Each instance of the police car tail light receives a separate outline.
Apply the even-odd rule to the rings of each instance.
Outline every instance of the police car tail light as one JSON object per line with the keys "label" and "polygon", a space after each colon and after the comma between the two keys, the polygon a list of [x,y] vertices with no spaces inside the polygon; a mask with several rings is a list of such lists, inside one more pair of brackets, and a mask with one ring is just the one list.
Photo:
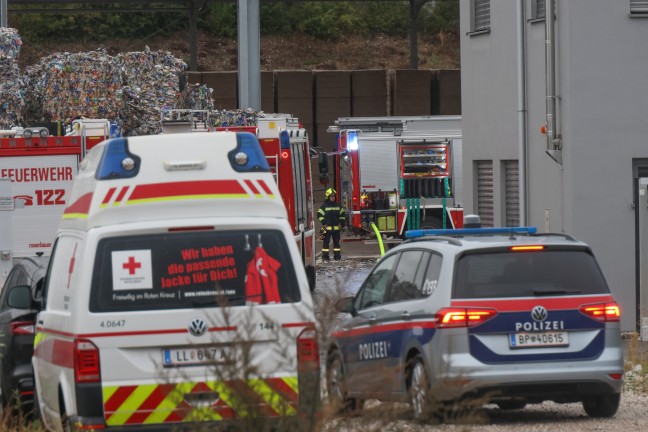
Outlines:
{"label": "police car tail light", "polygon": [[472,327],[481,324],[497,315],[497,311],[494,309],[459,308],[443,308],[437,312],[436,319],[436,327],[441,328],[466,327]]}
{"label": "police car tail light", "polygon": [[100,376],[99,350],[92,342],[80,339],[75,341],[74,352],[74,360],[75,382],[79,383],[84,382],[100,382]]}
{"label": "police car tail light", "polygon": [[585,305],[580,308],[580,312],[581,312],[588,316],[602,322],[616,322],[620,321],[620,309],[619,305],[615,302],[611,302],[607,303],[601,303],[597,304]]}
{"label": "police car tail light", "polygon": [[103,180],[133,178],[138,174],[140,166],[140,157],[129,152],[127,138],[116,138],[109,140],[105,146],[101,160],[96,169],[95,178],[98,180]]}
{"label": "police car tail light", "polygon": [[297,339],[297,358],[299,370],[309,370],[316,369],[319,365],[319,350],[317,338],[317,331],[313,328],[310,327],[303,330],[299,335]]}

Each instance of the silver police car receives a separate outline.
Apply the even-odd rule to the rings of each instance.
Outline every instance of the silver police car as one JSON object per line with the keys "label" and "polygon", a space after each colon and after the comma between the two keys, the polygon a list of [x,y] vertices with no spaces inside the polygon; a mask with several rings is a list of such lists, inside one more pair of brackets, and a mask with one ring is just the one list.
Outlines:
{"label": "silver police car", "polygon": [[358,410],[368,398],[411,403],[414,415],[419,418],[462,400],[496,404],[502,409],[520,409],[529,404],[550,400],[560,403],[581,402],[589,417],[612,417],[618,409],[624,372],[619,310],[591,248],[586,244],[565,234],[541,234],[531,227],[508,228],[472,228],[452,230],[420,230],[407,232],[409,239],[385,255],[374,267],[355,296],[341,299],[335,307],[344,314],[331,331],[326,358],[328,396],[341,411]]}

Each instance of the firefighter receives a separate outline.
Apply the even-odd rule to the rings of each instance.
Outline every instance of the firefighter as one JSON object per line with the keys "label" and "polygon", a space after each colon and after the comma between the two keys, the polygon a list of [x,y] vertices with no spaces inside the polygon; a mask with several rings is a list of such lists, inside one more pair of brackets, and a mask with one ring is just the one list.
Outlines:
{"label": "firefighter", "polygon": [[340,239],[340,229],[345,226],[345,210],[337,201],[337,196],[336,191],[332,188],[328,188],[325,193],[326,199],[318,211],[318,218],[322,224],[322,226],[325,230],[325,235],[323,241],[322,254],[322,258],[325,262],[330,260],[329,247],[331,238],[333,241],[333,256],[334,260],[341,260]]}

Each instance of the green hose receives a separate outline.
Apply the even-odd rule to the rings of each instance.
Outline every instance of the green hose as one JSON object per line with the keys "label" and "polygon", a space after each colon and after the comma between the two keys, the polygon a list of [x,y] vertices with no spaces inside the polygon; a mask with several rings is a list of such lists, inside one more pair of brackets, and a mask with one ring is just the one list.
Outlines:
{"label": "green hose", "polygon": [[378,229],[373,220],[370,224],[376,235],[380,249],[381,257],[384,256],[384,246],[382,241],[382,237],[379,230]]}

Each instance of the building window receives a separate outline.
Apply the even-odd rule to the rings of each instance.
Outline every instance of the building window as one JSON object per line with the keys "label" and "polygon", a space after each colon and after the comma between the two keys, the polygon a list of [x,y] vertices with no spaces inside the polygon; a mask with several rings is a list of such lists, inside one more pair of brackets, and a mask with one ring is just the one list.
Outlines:
{"label": "building window", "polygon": [[479,33],[486,32],[490,31],[490,0],[471,0],[471,33]]}
{"label": "building window", "polygon": [[546,16],[546,0],[532,0],[531,5],[531,20],[544,20]]}
{"label": "building window", "polygon": [[648,17],[648,0],[630,0],[630,15],[634,17]]}

